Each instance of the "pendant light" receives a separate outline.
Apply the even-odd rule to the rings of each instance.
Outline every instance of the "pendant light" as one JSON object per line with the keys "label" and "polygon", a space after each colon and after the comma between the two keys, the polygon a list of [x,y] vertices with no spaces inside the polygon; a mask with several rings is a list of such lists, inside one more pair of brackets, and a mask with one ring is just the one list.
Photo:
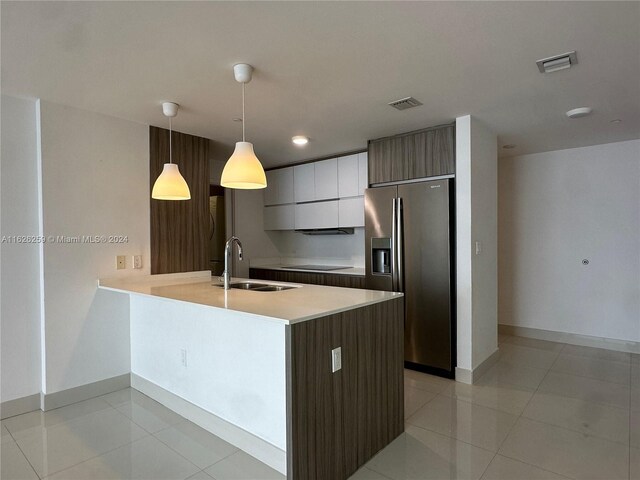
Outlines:
{"label": "pendant light", "polygon": [[237,82],[242,83],[242,141],[236,143],[235,149],[232,155],[226,163],[221,176],[221,186],[234,189],[258,189],[265,188],[267,185],[265,173],[261,163],[254,153],[253,144],[245,141],[245,84],[251,81],[253,68],[250,64],[236,64],[234,67],[234,76]]}
{"label": "pendant light", "polygon": [[185,180],[180,173],[178,166],[172,162],[172,118],[176,116],[179,108],[178,104],[170,102],[166,102],[162,104],[164,116],[169,117],[169,163],[165,163],[162,172],[155,182],[152,191],[152,198],[160,200],[188,200],[191,198],[189,188]]}

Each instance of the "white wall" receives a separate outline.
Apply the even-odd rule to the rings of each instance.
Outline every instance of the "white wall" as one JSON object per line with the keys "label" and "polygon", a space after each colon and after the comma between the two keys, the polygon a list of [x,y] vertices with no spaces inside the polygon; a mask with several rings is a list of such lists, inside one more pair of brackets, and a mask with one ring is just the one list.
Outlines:
{"label": "white wall", "polygon": [[[640,342],[640,140],[631,141],[500,159],[499,167],[499,235],[500,323],[510,325]],[[580,262],[587,258],[590,263],[586,266]]]}
{"label": "white wall", "polygon": [[[0,398],[2,402],[40,393],[40,282],[39,245],[35,243],[4,243],[0,246],[2,286],[0,302],[1,306],[1,371]],[[15,98],[2,95],[1,100],[1,206],[1,236],[26,235],[39,236],[38,198],[36,100]]]}
{"label": "white wall", "polygon": [[[456,275],[457,291],[457,368],[469,373],[479,366],[496,351],[497,347],[497,144],[496,135],[472,116],[456,118],[456,255],[457,271]],[[476,242],[480,242],[481,252],[476,255]]]}
{"label": "white wall", "polygon": [[[169,300],[131,295],[131,330],[132,372],[270,443],[286,451],[286,383],[285,328],[283,324],[243,313]],[[186,366],[182,362],[182,350],[186,352]]]}
{"label": "white wall", "polygon": [[[129,313],[128,297],[114,292],[96,291],[97,279],[101,277],[149,273],[149,143],[148,126],[46,102],[41,102],[42,196],[45,235],[124,235],[129,239],[126,243],[77,244],[46,243],[44,248],[45,382],[43,392],[51,393],[130,372]],[[127,270],[115,271],[115,255],[127,255]],[[133,254],[143,254],[143,270],[131,270]]]}

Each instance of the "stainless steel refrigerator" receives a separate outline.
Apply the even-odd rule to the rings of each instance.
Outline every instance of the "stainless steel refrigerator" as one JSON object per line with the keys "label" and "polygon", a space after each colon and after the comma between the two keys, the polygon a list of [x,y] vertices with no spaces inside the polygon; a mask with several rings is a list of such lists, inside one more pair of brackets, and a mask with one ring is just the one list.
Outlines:
{"label": "stainless steel refrigerator", "polygon": [[405,367],[452,378],[454,377],[456,361],[455,309],[454,179],[444,179],[371,188],[365,191],[366,283],[368,289],[405,292]]}

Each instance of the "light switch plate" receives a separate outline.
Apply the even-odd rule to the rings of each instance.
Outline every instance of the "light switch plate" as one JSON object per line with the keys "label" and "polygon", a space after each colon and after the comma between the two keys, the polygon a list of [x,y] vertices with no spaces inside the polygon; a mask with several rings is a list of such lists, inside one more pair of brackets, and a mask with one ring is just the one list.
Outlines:
{"label": "light switch plate", "polygon": [[342,368],[341,350],[341,346],[332,350],[332,373],[334,373]]}
{"label": "light switch plate", "polygon": [[120,255],[116,256],[116,269],[118,270],[127,268],[126,267],[126,256],[124,255]]}
{"label": "light switch plate", "polygon": [[477,241],[475,243],[475,254],[478,255],[481,253],[482,249],[481,242]]}

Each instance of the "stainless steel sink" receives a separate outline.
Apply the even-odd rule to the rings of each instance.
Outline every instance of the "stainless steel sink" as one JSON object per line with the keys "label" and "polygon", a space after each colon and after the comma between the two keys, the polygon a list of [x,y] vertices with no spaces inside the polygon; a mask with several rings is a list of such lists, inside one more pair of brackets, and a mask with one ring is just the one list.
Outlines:
{"label": "stainless steel sink", "polygon": [[[237,289],[254,291],[263,292],[271,292],[288,290],[291,289],[299,287],[281,285],[267,284],[262,283],[242,282],[232,283],[229,285],[231,289]],[[223,288],[223,285],[215,285],[218,287]]]}

